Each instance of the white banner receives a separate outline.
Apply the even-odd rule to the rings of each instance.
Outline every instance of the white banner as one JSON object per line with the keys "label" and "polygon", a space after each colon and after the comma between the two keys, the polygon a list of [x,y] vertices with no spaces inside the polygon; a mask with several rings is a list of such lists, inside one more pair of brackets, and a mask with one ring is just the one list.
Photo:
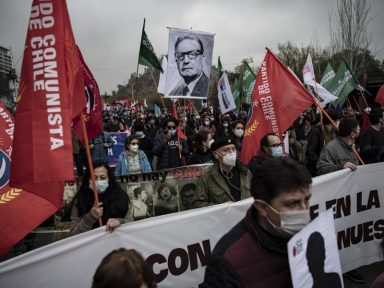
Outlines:
{"label": "white banner", "polygon": [[170,28],[169,33],[168,58],[168,63],[166,77],[166,97],[171,98],[206,99],[208,93],[210,73],[212,62],[212,57],[214,41],[214,35],[208,33],[182,29]]}
{"label": "white banner", "polygon": [[[107,233],[103,227],[57,242],[4,262],[0,263],[0,284],[5,287],[27,287],[45,288],[52,287],[90,287],[93,275],[102,258],[112,250],[122,247],[133,248],[142,253],[147,260],[151,264],[159,282],[158,287],[195,287],[202,282],[207,258],[220,237],[245,216],[246,211],[254,201],[250,198],[239,202],[192,210],[151,218],[123,225],[112,233]],[[381,260],[380,242],[384,235],[384,209],[380,199],[384,197],[384,163],[360,166],[354,173],[347,169],[315,178],[312,190],[311,213],[314,216],[328,208],[334,207],[335,223],[341,263],[343,272]]]}
{"label": "white banner", "polygon": [[217,85],[218,91],[218,97],[220,108],[222,113],[226,113],[230,111],[235,109],[236,107],[229,83],[227,76],[227,75],[224,71],[223,74],[219,80]]}

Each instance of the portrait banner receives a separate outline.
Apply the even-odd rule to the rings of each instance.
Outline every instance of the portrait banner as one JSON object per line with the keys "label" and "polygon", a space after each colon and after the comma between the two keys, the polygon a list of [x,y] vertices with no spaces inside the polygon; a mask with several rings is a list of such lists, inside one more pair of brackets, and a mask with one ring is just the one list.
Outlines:
{"label": "portrait banner", "polygon": [[322,213],[309,224],[291,238],[288,243],[288,254],[293,287],[297,288],[304,287],[322,287],[343,288],[343,281],[337,245],[335,229],[332,208]]}
{"label": "portrait banner", "polygon": [[168,63],[166,77],[166,92],[165,97],[170,98],[206,99],[208,93],[210,73],[212,62],[212,57],[214,42],[214,34],[203,32],[188,30],[173,28],[169,28]]}
{"label": "portrait banner", "polygon": [[[106,232],[104,226],[45,246],[4,262],[0,263],[0,282],[5,287],[25,287],[26,282],[30,288],[67,287],[91,287],[93,275],[102,258],[115,249],[121,248],[134,249],[140,252],[152,268],[159,288],[166,287],[197,287],[203,280],[208,259],[218,240],[245,216],[247,210],[253,204],[253,199],[249,198],[242,201],[189,210],[132,222],[120,226],[112,233]],[[342,272],[344,273],[350,270],[382,260],[380,245],[384,235],[384,211],[382,200],[384,196],[384,163],[359,166],[354,173],[347,169],[314,178],[310,203],[311,216],[315,218],[322,211],[331,209],[335,220],[335,227]],[[144,185],[144,189],[151,189],[149,185],[158,185],[172,179],[178,184],[198,181],[199,176],[190,177],[194,171],[181,167],[176,169],[129,176],[127,187]],[[181,194],[182,187],[176,187],[177,193]],[[132,194],[135,188],[131,187],[127,192]],[[142,192],[144,202],[146,195]]]}

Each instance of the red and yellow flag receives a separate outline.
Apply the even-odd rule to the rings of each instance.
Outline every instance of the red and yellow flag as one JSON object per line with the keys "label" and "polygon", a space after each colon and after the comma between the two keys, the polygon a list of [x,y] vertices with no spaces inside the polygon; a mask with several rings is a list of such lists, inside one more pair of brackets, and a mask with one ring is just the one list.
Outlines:
{"label": "red and yellow flag", "polygon": [[241,161],[247,165],[253,156],[258,153],[260,140],[265,134],[273,132],[281,138],[283,133],[288,129],[299,115],[310,105],[314,103],[313,99],[294,74],[268,49],[258,73],[252,96],[251,106],[246,126],[241,153]]}
{"label": "red and yellow flag", "polygon": [[19,98],[15,120],[15,134],[13,147],[10,182],[11,187],[23,189],[46,199],[59,209],[62,205],[63,199],[64,181],[74,179],[71,130],[71,120],[85,108],[84,83],[78,52],[72,30],[65,0],[33,0],[28,27],[20,83]]}

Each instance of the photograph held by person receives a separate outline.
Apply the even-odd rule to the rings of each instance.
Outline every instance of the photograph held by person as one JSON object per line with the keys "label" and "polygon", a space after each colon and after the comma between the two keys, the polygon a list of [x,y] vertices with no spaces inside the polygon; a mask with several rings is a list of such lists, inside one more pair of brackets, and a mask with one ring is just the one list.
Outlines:
{"label": "photograph held by person", "polygon": [[124,144],[125,150],[119,155],[118,162],[115,169],[115,176],[125,176],[133,174],[143,173],[147,173],[152,172],[152,168],[146,155],[142,150],[139,150],[139,139],[136,135],[132,135],[127,137]]}
{"label": "photograph held by person", "polygon": [[250,190],[251,179],[252,177],[251,173],[237,158],[235,145],[233,143],[229,138],[224,137],[216,139],[212,144],[211,148],[214,159],[214,164],[206,169],[196,183],[196,189],[195,200],[193,206],[196,208],[233,201],[237,201],[251,197]]}
{"label": "photograph held by person", "polygon": [[103,223],[108,231],[112,231],[122,224],[133,221],[132,210],[129,198],[126,192],[121,189],[120,185],[116,182],[115,177],[110,167],[104,162],[93,162],[97,191],[99,202],[97,206],[96,204],[89,169],[85,173],[82,183],[72,203],[70,229],[70,235],[76,235],[93,229],[99,227],[98,219],[101,217]]}
{"label": "photograph held by person", "polygon": [[93,288],[156,288],[157,286],[153,272],[150,266],[145,261],[141,254],[139,254],[135,249],[129,249],[122,248],[114,250],[104,257],[94,273],[92,287]]}
{"label": "photograph held by person", "polygon": [[310,187],[312,181],[311,176],[303,165],[288,157],[270,158],[260,165],[256,166],[253,174],[252,185],[252,194],[254,202],[247,212],[244,218],[219,240],[209,258],[205,274],[204,281],[199,287],[203,288],[214,287],[220,288],[233,287],[258,287],[262,288],[269,287],[292,287],[287,248],[287,243],[291,237],[309,223],[310,219],[309,211]]}

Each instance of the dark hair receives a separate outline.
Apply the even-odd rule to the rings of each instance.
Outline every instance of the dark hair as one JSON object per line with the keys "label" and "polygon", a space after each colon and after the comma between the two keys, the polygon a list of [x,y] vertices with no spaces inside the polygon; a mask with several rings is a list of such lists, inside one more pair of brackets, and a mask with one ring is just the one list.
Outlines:
{"label": "dark hair", "polygon": [[[96,161],[92,163],[94,169],[101,167],[106,168],[108,173],[109,185],[107,189],[104,194],[99,194],[99,200],[103,202],[104,212],[102,217],[102,221],[104,226],[109,218],[124,218],[128,211],[129,198],[127,193],[123,191],[121,187],[117,182],[114,174],[111,168],[103,161]],[[75,199],[79,215],[81,217],[89,212],[93,206],[95,201],[94,193],[90,187],[89,189],[90,174],[89,167],[85,173],[79,190],[74,198],[72,205],[75,203]],[[96,226],[94,228],[98,227],[98,223],[95,223]]]}
{"label": "dark hair", "polygon": [[232,129],[236,129],[235,128],[238,124],[242,124],[245,129],[245,127],[244,122],[241,120],[237,120],[231,123],[231,125]]}
{"label": "dark hair", "polygon": [[374,108],[370,111],[369,115],[369,119],[372,125],[375,125],[379,123],[381,121],[378,119],[383,118],[383,112],[381,108]]}
{"label": "dark hair", "polygon": [[278,136],[275,133],[271,132],[272,133],[268,133],[263,136],[260,140],[260,149],[261,151],[263,147],[268,146],[269,146],[269,141],[268,137],[271,136]]}
{"label": "dark hair", "polygon": [[136,197],[137,199],[142,192],[144,190],[140,187],[136,187],[133,191],[135,199]]}
{"label": "dark hair", "polygon": [[176,195],[177,193],[174,187],[167,183],[161,183],[158,188],[157,191],[157,193],[159,198],[164,200],[161,195],[161,191],[165,188],[168,188],[171,192],[172,195]]}
{"label": "dark hair", "polygon": [[132,249],[128,250],[124,248],[119,248],[121,249],[114,250],[104,257],[98,267],[93,277],[92,288],[110,288],[108,287],[121,288],[129,287],[136,288],[140,288],[144,283],[149,288],[153,288],[157,287],[153,271],[149,265],[145,261],[143,257],[136,250]]}
{"label": "dark hair", "polygon": [[180,192],[181,198],[184,194],[185,193],[191,190],[195,191],[196,190],[196,186],[195,183],[189,183],[185,184],[180,190]]}
{"label": "dark hair", "polygon": [[129,135],[131,136],[126,137],[124,144],[124,148],[127,149],[127,147],[133,140],[137,140],[140,141],[138,137],[139,136],[133,135]]}
{"label": "dark hair", "polygon": [[281,193],[284,192],[292,192],[297,190],[297,189],[309,187],[312,182],[311,176],[305,166],[294,160],[288,157],[279,157],[277,158],[272,158],[268,159],[259,165],[255,166],[252,172],[253,174],[251,190],[252,196],[256,199],[261,199],[269,203]]}
{"label": "dark hair", "polygon": [[135,132],[140,131],[145,131],[144,124],[141,120],[135,120],[134,124],[133,124],[132,128]]}
{"label": "dark hair", "polygon": [[200,47],[200,50],[201,54],[204,54],[204,47],[202,41],[198,38],[191,34],[185,34],[178,37],[175,43],[175,44],[174,48],[176,52],[176,50],[178,46],[182,41],[187,40],[185,39],[197,41]]}
{"label": "dark hair", "polygon": [[338,134],[340,137],[344,137],[349,136],[353,131],[354,133],[359,124],[357,120],[353,118],[344,118],[340,121],[339,125]]}
{"label": "dark hair", "polygon": [[169,129],[167,127],[169,122],[174,122],[177,128],[178,123],[177,120],[171,117],[169,117],[165,118],[162,122],[162,128],[165,130]]}
{"label": "dark hair", "polygon": [[[330,110],[326,110],[326,112],[334,122],[335,121],[342,119],[342,113],[339,111],[332,109],[328,109]],[[324,115],[323,118],[323,124],[326,125],[331,123],[331,122],[328,118],[328,117]]]}

